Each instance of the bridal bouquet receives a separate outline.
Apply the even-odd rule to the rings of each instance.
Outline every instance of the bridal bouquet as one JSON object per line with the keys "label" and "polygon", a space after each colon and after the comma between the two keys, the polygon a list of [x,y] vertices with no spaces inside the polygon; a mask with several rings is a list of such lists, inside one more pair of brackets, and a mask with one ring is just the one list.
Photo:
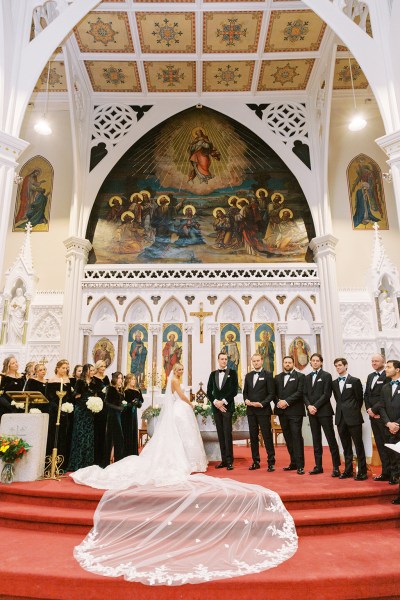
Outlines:
{"label": "bridal bouquet", "polygon": [[102,410],[103,406],[103,402],[101,398],[94,396],[90,397],[89,397],[86,403],[87,408],[92,412],[94,413],[98,413]]}
{"label": "bridal bouquet", "polygon": [[65,413],[72,413],[74,410],[74,406],[72,403],[68,402],[64,402],[61,406],[61,411]]}

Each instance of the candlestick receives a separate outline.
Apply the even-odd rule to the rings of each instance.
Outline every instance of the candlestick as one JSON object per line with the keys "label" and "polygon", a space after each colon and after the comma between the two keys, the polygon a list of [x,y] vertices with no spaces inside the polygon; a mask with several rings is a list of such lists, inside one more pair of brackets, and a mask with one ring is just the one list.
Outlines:
{"label": "candlestick", "polygon": [[61,379],[60,392],[64,391],[63,390],[63,379]]}

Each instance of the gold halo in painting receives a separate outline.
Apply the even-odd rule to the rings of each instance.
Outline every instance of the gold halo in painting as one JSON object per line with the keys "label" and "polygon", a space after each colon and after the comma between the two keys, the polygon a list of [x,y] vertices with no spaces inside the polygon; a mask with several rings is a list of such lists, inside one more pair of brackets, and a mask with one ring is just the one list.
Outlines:
{"label": "gold halo in painting", "polygon": [[203,132],[206,136],[207,134],[207,133],[204,127],[200,126],[196,126],[198,127],[193,128],[191,134],[192,139],[195,139],[196,135],[196,134],[199,130]]}
{"label": "gold halo in painting", "polygon": [[141,190],[140,195],[142,195],[142,198],[145,194],[147,197],[148,198],[152,197],[151,196],[150,192],[146,190]]}
{"label": "gold halo in painting", "polygon": [[108,203],[110,207],[114,206],[117,202],[121,207],[123,200],[122,202],[122,198],[118,196],[114,196],[109,199]]}
{"label": "gold halo in painting", "polygon": [[231,207],[232,205],[232,201],[235,199],[237,202],[239,199],[239,197],[237,196],[230,196],[228,199],[228,203]]}
{"label": "gold halo in painting", "polygon": [[280,210],[279,214],[279,218],[282,218],[283,214],[283,213],[288,212],[290,216],[290,218],[293,218],[293,214],[292,210],[287,208],[284,208]]}
{"label": "gold halo in painting", "polygon": [[263,192],[264,192],[265,197],[269,196],[268,195],[268,191],[264,188],[259,188],[258,190],[257,188],[256,194],[255,194],[257,198],[260,198],[260,193]]}
{"label": "gold halo in painting", "polygon": [[136,199],[134,198],[139,197],[140,201],[137,202],[140,203],[144,200],[143,199],[142,193],[136,192],[130,196],[130,201],[131,203]]}
{"label": "gold halo in painting", "polygon": [[239,197],[239,202],[243,202],[248,205],[249,204],[249,200],[247,198],[243,197],[241,197],[240,199]]}
{"label": "gold halo in painting", "polygon": [[174,332],[169,332],[167,336],[168,339],[172,338],[170,337],[172,336],[175,341],[177,338],[177,334]]}
{"label": "gold halo in painting", "polygon": [[183,214],[186,215],[186,213],[187,209],[191,208],[192,210],[192,214],[194,215],[196,214],[196,210],[194,206],[192,205],[186,205],[182,210]]}
{"label": "gold halo in painting", "polygon": [[284,202],[284,196],[280,193],[275,193],[271,196],[271,200],[274,201],[275,199],[279,199],[279,202],[280,204]]}
{"label": "gold halo in painting", "polygon": [[167,195],[163,194],[164,195],[160,195],[157,199],[157,203],[160,207],[161,205],[160,203],[161,199],[167,199],[168,203],[167,201],[168,206],[170,203],[170,199]]}
{"label": "gold halo in painting", "polygon": [[134,219],[135,217],[133,212],[128,210],[128,211],[123,212],[121,216],[121,221],[123,222],[125,221],[125,217],[128,216]]}
{"label": "gold halo in painting", "polygon": [[227,340],[229,335],[233,336],[233,340],[231,341],[235,341],[236,340],[236,336],[235,332],[234,332],[230,330],[226,332],[225,336],[225,340]]}
{"label": "gold halo in painting", "polygon": [[225,209],[221,207],[216,207],[213,211],[213,215],[216,219],[217,217],[217,211],[221,211],[225,216],[226,212]]}

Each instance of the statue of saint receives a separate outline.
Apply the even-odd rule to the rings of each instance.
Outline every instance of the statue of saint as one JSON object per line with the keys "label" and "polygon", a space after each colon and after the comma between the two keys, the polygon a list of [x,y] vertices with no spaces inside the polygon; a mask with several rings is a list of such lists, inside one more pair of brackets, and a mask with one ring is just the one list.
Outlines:
{"label": "statue of saint", "polygon": [[395,311],[395,307],[392,299],[387,291],[383,290],[379,296],[379,303],[381,324],[383,330],[392,329],[397,328],[397,323]]}
{"label": "statue of saint", "polygon": [[11,344],[17,344],[22,342],[25,322],[27,302],[21,287],[17,287],[15,293],[15,295],[11,298],[9,308],[8,333],[7,343]]}

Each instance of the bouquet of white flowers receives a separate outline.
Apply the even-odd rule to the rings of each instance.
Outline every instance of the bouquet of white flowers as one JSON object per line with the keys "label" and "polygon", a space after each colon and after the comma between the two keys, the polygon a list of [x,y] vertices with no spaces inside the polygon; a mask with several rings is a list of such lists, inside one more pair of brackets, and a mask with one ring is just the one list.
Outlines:
{"label": "bouquet of white flowers", "polygon": [[13,400],[11,401],[11,405],[18,409],[24,409],[25,405],[24,402],[17,402]]}
{"label": "bouquet of white flowers", "polygon": [[94,397],[89,397],[86,403],[87,408],[93,413],[97,413],[101,411],[103,407],[103,402],[101,398],[93,396]]}
{"label": "bouquet of white flowers", "polygon": [[72,413],[74,410],[74,406],[72,403],[68,402],[64,402],[61,406],[61,411],[65,413]]}
{"label": "bouquet of white flowers", "polygon": [[30,414],[41,414],[41,410],[37,408],[31,408],[29,411]]}

